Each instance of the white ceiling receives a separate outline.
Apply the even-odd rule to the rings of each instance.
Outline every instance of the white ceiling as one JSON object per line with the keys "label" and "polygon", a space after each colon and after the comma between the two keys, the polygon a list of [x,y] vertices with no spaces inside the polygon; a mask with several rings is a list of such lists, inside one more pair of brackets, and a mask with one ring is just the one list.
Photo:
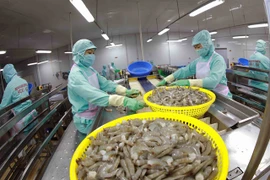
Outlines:
{"label": "white ceiling", "polygon": [[[101,37],[99,28],[93,23],[88,23],[72,5],[68,0],[0,0],[0,49],[4,49],[8,50],[6,55],[0,55],[0,64],[17,62],[26,58],[33,56],[35,53],[35,49],[52,49],[70,44],[70,26],[69,15],[71,14],[74,42],[81,38],[87,38],[92,39]],[[196,17],[192,17],[186,16],[170,27],[171,31],[180,32],[189,32],[193,29],[195,34],[198,30],[205,29],[212,30],[236,26],[242,24],[246,24],[266,21],[266,17],[263,4],[263,0],[226,0],[225,3]],[[108,25],[108,34],[115,36],[125,34],[138,33],[138,17],[137,0],[84,0],[85,4],[90,10],[103,30],[106,31]],[[156,32],[167,26],[173,21],[178,18],[178,12],[176,0],[140,0],[140,8],[143,32]],[[193,9],[206,0],[178,0],[179,10],[181,16]],[[239,6],[242,5],[241,9],[230,12],[228,9]],[[43,33],[45,29],[53,31],[51,33]],[[205,21],[202,20],[208,18],[212,15],[212,19]]]}

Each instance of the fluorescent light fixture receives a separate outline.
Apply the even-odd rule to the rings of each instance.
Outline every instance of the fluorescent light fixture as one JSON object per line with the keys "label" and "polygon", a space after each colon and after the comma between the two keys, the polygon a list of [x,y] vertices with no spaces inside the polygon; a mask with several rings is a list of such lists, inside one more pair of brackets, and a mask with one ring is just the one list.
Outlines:
{"label": "fluorescent light fixture", "polygon": [[119,47],[123,45],[124,44],[118,44],[116,45],[113,46]]}
{"label": "fluorescent light fixture", "polygon": [[94,18],[88,9],[85,5],[82,0],[70,0],[70,1],[73,5],[82,15],[89,23],[94,21]]}
{"label": "fluorescent light fixture", "polygon": [[109,45],[104,48],[108,48],[109,49],[115,47],[113,46]]}
{"label": "fluorescent light fixture", "polygon": [[115,46],[115,43],[112,42],[111,44],[110,42],[111,46]]}
{"label": "fluorescent light fixture", "polygon": [[101,35],[105,40],[109,40],[109,38],[107,34],[106,33],[102,33]]}
{"label": "fluorescent light fixture", "polygon": [[28,66],[37,65],[39,63],[35,62],[34,63],[30,63],[26,65]]}
{"label": "fluorescent light fixture", "polygon": [[259,23],[261,24],[257,24],[249,25],[248,28],[255,28],[268,27],[268,23]]}
{"label": "fluorescent light fixture", "polygon": [[185,41],[188,39],[186,38],[182,38],[184,39],[179,39],[180,42]]}
{"label": "fluorescent light fixture", "polygon": [[215,31],[211,32],[208,34],[213,35],[218,33]]}
{"label": "fluorescent light fixture", "polygon": [[6,51],[4,50],[0,50],[0,54],[6,54]]}
{"label": "fluorescent light fixture", "polygon": [[212,41],[215,41],[215,39],[212,39]]}
{"label": "fluorescent light fixture", "polygon": [[158,35],[162,35],[170,30],[169,28],[166,28],[164,29],[158,33]]}
{"label": "fluorescent light fixture", "polygon": [[195,10],[188,15],[192,17],[193,17],[198,15],[204,12],[217,6],[225,2],[223,1],[225,0],[217,0],[213,1]]}
{"label": "fluorescent light fixture", "polygon": [[231,11],[237,10],[242,8],[242,4],[241,3],[239,7],[234,7],[228,10]]}
{"label": "fluorescent light fixture", "polygon": [[39,62],[38,65],[50,62],[47,60],[45,61]]}
{"label": "fluorescent light fixture", "polygon": [[179,39],[177,40],[167,40],[167,42],[172,43],[177,42],[181,42]]}
{"label": "fluorescent light fixture", "polygon": [[73,53],[69,51],[67,51],[63,53],[67,54],[71,54]]}
{"label": "fluorescent light fixture", "polygon": [[171,41],[171,43],[178,42],[186,41],[188,39],[186,38],[182,38],[184,39],[172,40],[168,40],[166,41],[170,43]]}
{"label": "fluorescent light fixture", "polygon": [[124,44],[118,44],[114,45],[109,45],[105,47],[108,48],[111,49],[109,48],[119,47],[123,45]]}
{"label": "fluorescent light fixture", "polygon": [[0,69],[0,72],[4,70],[2,69]]}
{"label": "fluorescent light fixture", "polygon": [[150,42],[154,39],[151,38],[146,41],[149,42]]}
{"label": "fluorescent light fixture", "polygon": [[249,36],[234,36],[233,39],[238,39],[249,38]]}
{"label": "fluorescent light fixture", "polygon": [[37,50],[36,53],[43,54],[48,54],[52,52],[51,50]]}

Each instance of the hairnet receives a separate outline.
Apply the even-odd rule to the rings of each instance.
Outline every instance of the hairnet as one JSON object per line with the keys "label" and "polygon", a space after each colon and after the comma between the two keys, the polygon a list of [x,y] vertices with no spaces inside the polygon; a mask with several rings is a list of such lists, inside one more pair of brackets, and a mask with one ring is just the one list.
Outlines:
{"label": "hairnet", "polygon": [[209,32],[210,31],[204,30],[203,30],[199,32],[193,37],[192,42],[192,46],[199,44],[200,44],[204,47],[202,48],[205,53],[202,53],[206,55],[209,54],[209,51],[213,51],[214,49],[214,47],[212,41],[211,36]]}
{"label": "hairnet", "polygon": [[80,64],[84,57],[84,54],[86,50],[91,49],[97,49],[95,45],[90,40],[86,39],[82,39],[78,41],[74,44],[72,51],[73,55],[73,59],[76,64]]}
{"label": "hairnet", "polygon": [[7,83],[9,83],[13,77],[13,76],[17,75],[17,71],[15,69],[13,64],[8,64],[4,66],[3,71],[3,75],[6,82]]}
{"label": "hairnet", "polygon": [[258,40],[256,43],[256,51],[261,53],[264,54],[266,53],[266,42],[263,40]]}

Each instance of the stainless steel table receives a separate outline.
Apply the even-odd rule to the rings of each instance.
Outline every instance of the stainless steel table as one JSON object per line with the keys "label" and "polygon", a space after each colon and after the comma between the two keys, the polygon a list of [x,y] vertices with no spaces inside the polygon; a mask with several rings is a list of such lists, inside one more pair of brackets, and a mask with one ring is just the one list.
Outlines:
{"label": "stainless steel table", "polygon": [[[253,125],[253,124],[249,124],[229,132],[223,135],[222,137],[227,147],[229,154],[229,158],[230,162],[229,171],[230,171],[238,167],[244,172],[246,169],[249,162],[257,140],[259,133],[259,128]],[[259,166],[257,170],[256,175],[257,176],[265,169],[270,166],[270,145],[269,143],[267,149]],[[239,180],[241,179],[243,174],[235,178],[235,180]]]}

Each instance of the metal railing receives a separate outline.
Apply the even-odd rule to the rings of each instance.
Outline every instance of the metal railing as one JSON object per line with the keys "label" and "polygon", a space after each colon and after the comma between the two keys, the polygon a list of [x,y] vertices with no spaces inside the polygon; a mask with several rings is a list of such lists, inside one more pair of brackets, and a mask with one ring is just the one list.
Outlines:
{"label": "metal railing", "polygon": [[0,137],[4,135],[6,133],[18,122],[22,119],[34,109],[35,109],[41,105],[46,101],[48,101],[50,97],[57,93],[60,89],[64,88],[65,86],[62,85],[60,86],[42,97],[35,102],[30,106],[28,107],[17,115],[4,124],[0,127]]}

